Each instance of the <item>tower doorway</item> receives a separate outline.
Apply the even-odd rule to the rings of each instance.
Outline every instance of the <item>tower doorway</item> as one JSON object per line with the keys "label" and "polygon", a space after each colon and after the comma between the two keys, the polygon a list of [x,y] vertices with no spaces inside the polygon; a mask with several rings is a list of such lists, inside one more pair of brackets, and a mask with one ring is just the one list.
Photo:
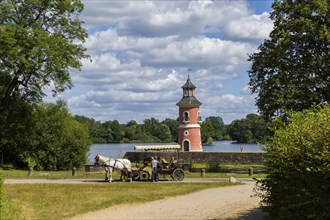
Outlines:
{"label": "tower doorway", "polygon": [[189,144],[190,146],[189,141],[185,140],[184,143],[184,151],[189,151]]}

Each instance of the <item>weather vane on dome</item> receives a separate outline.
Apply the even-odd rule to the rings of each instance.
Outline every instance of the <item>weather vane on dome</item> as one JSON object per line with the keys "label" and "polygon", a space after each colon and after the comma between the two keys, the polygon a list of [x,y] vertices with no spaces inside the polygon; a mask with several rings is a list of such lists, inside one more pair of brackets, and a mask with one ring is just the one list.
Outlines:
{"label": "weather vane on dome", "polygon": [[188,78],[190,78],[190,73],[191,75],[192,69],[191,68],[188,68]]}

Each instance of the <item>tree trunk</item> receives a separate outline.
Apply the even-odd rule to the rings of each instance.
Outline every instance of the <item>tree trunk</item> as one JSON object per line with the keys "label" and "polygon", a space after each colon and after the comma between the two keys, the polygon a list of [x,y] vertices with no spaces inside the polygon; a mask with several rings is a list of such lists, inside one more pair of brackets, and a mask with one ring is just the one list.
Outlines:
{"label": "tree trunk", "polygon": [[10,85],[8,86],[6,91],[4,95],[1,100],[0,106],[0,110],[4,110],[4,109],[8,108],[8,107],[10,104],[10,99],[12,96],[12,94],[15,89],[20,83],[20,81],[19,81],[17,76],[13,78]]}

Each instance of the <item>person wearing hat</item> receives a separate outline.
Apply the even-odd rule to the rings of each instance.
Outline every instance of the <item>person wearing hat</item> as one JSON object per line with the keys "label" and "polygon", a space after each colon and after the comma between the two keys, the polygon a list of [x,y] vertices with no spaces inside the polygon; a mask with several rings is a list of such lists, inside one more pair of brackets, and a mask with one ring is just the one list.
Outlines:
{"label": "person wearing hat", "polygon": [[157,159],[156,159],[153,157],[151,157],[151,161],[152,175],[152,182],[158,182],[158,176],[157,169],[158,163]]}

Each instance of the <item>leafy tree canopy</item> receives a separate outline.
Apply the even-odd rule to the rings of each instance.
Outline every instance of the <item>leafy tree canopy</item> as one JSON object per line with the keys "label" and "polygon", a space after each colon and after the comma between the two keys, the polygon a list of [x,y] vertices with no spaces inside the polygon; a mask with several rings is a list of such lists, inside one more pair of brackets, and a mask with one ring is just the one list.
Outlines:
{"label": "leafy tree canopy", "polygon": [[4,135],[1,140],[0,145],[3,156],[6,163],[11,163],[20,167],[26,166],[31,161],[35,164],[37,169],[54,170],[66,170],[75,167],[81,167],[86,162],[89,149],[90,142],[87,126],[78,122],[74,118],[69,112],[64,102],[60,101],[55,104],[48,103],[44,103],[37,105],[30,105],[25,102],[17,103],[13,111],[9,112],[8,119],[4,131]]}
{"label": "leafy tree canopy", "polygon": [[216,140],[221,140],[225,138],[226,130],[224,123],[222,118],[218,116],[210,116],[205,119],[205,121],[210,121],[214,129],[214,134],[212,138]]}
{"label": "leafy tree canopy", "polygon": [[211,144],[212,144],[213,138],[215,135],[215,130],[212,124],[211,120],[206,120],[202,123],[201,124],[201,139],[202,143]]}
{"label": "leafy tree canopy", "polygon": [[329,183],[330,179],[330,105],[323,108],[318,108],[308,111],[302,112],[296,112],[289,116],[288,124],[284,125],[280,120],[277,124],[280,125],[275,130],[275,134],[270,143],[266,145],[266,164],[268,176],[259,182],[259,188],[262,192],[263,203],[271,215],[272,219],[330,219],[330,199],[329,195],[330,187]]}
{"label": "leafy tree canopy", "polygon": [[[102,123],[86,117],[76,115],[75,119],[88,126],[90,136],[94,143],[110,143],[119,142],[123,143],[132,142],[177,142],[179,126],[178,120],[171,119],[167,118],[161,122],[155,118],[145,119],[143,124],[138,124],[136,121],[132,120],[125,124],[120,124],[115,120]],[[200,124],[201,128],[201,138],[203,144],[211,144],[213,140],[235,140],[242,143],[253,143],[260,142],[264,143],[267,139],[269,134],[268,129],[270,123],[266,122],[262,116],[255,114],[248,114],[245,119],[234,120],[230,125],[224,125],[222,118],[218,116],[212,116],[208,117]]]}
{"label": "leafy tree canopy", "polygon": [[282,114],[288,110],[299,111],[310,108],[313,104],[326,103],[330,103],[330,18],[330,5],[329,0],[276,0],[273,4],[273,11],[270,17],[274,23],[274,29],[270,34],[270,38],[266,40],[260,46],[258,52],[249,55],[249,60],[253,63],[249,72],[251,92],[257,94],[256,103],[261,113],[268,118]]}
{"label": "leafy tree canopy", "polygon": [[87,33],[78,17],[83,9],[83,5],[80,0],[2,0],[0,3],[0,72],[1,76],[0,87],[0,111],[8,107],[13,99],[18,96],[22,97],[28,101],[34,101],[39,100],[44,95],[43,90],[46,86],[52,85],[54,94],[61,92],[68,88],[72,87],[70,72],[73,69],[78,69],[82,66],[80,59],[89,57],[85,53],[85,49],[81,44],[87,36]]}
{"label": "leafy tree canopy", "polygon": [[229,134],[232,139],[232,140],[236,140],[237,142],[244,143],[253,143],[260,142],[264,143],[266,140],[268,136],[268,128],[270,124],[267,122],[265,120],[262,116],[255,114],[249,114],[243,119],[238,119],[233,121],[229,126]]}

